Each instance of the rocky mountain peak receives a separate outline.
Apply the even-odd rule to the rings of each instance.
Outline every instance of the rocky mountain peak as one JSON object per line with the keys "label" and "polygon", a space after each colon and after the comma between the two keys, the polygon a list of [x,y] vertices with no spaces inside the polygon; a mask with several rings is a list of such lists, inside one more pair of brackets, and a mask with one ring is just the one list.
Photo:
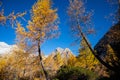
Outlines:
{"label": "rocky mountain peak", "polygon": [[58,70],[61,66],[68,64],[68,60],[72,57],[75,57],[69,48],[65,48],[65,49],[59,47],[57,48],[49,55],[48,56],[45,60],[44,63],[46,64],[44,64],[46,67],[46,69],[51,70],[53,70],[53,72]]}
{"label": "rocky mountain peak", "polygon": [[69,48],[65,48],[63,52],[64,54],[64,52],[68,54],[68,53],[72,53],[72,52]]}
{"label": "rocky mountain peak", "polygon": [[55,52],[63,52],[64,50],[65,49],[59,47],[55,49]]}

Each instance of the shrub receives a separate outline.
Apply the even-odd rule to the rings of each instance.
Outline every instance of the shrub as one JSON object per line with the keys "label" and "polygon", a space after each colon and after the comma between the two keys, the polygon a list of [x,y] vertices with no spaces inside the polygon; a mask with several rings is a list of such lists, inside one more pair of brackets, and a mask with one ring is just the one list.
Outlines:
{"label": "shrub", "polygon": [[70,66],[65,66],[63,67],[58,71],[56,76],[54,80],[56,79],[61,80],[96,80],[98,77],[95,73],[89,70],[83,68]]}

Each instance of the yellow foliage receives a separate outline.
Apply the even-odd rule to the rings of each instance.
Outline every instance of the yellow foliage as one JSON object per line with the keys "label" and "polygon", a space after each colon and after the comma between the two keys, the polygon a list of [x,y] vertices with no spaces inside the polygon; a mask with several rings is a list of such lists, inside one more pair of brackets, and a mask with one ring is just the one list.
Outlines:
{"label": "yellow foliage", "polygon": [[81,44],[82,48],[80,50],[80,54],[78,58],[80,68],[81,67],[86,68],[92,70],[90,69],[95,69],[98,64],[101,64],[99,62],[94,56],[84,41],[82,40]]}
{"label": "yellow foliage", "polygon": [[[58,21],[58,17],[56,13],[57,10],[56,9],[52,9],[51,5],[51,1],[49,0],[38,0],[33,6],[31,12],[32,16],[31,14],[31,21],[28,21],[28,25],[26,27],[26,31],[24,27],[22,27],[20,23],[17,24],[17,28],[16,31],[17,35],[21,37],[22,36],[23,36],[29,39],[34,42],[40,42],[38,41],[42,42],[46,39],[55,37],[57,36],[58,26],[57,27]],[[19,39],[24,39],[23,37]]]}
{"label": "yellow foliage", "polygon": [[20,35],[25,35],[25,29],[20,25],[22,24],[18,23],[17,24],[16,32],[22,34]]}
{"label": "yellow foliage", "polygon": [[4,58],[0,58],[0,72],[7,64],[6,59]]}
{"label": "yellow foliage", "polygon": [[[43,74],[38,71],[40,71],[41,70],[39,64],[38,66],[39,62],[38,60],[37,62],[37,57],[33,56],[30,56],[30,54],[26,53],[22,50],[14,50],[13,52],[7,55],[5,56],[7,57],[1,57],[0,60],[0,74],[3,73],[1,74],[9,77],[15,75],[21,77],[30,77],[32,73],[32,75],[33,78],[34,77],[37,75],[34,75],[33,74],[37,74],[35,73],[38,72],[40,73],[38,74]],[[14,79],[14,77],[12,77],[8,80],[10,80]],[[7,73],[4,73],[5,72]]]}
{"label": "yellow foliage", "polygon": [[[118,65],[119,61],[119,59],[114,51],[110,45],[108,43],[107,48],[107,52],[105,57],[105,61],[107,62],[112,66],[114,66],[115,63],[116,64]],[[113,63],[114,63],[114,64],[113,64]]]}
{"label": "yellow foliage", "polygon": [[38,26],[39,28],[42,27],[40,28],[44,27],[50,23],[54,22],[57,18],[56,10],[51,9],[51,7],[50,0],[40,0],[33,6],[32,11],[33,16],[32,17],[32,21],[37,29]]}
{"label": "yellow foliage", "polygon": [[69,60],[68,61],[68,65],[73,66],[73,65],[76,66],[77,60],[78,59],[74,56],[70,56]]}
{"label": "yellow foliage", "polygon": [[[18,23],[16,31],[17,35],[19,39],[20,40],[18,40],[20,44],[18,45],[27,46],[23,49],[26,51],[30,50],[29,49],[27,50],[28,47],[32,47],[35,46],[36,48],[36,46],[38,47],[34,50],[37,50],[40,55],[38,56],[41,56],[41,52],[38,51],[39,48],[40,50],[42,42],[44,42],[44,40],[56,37],[57,36],[58,26],[57,27],[58,22],[56,21],[58,21],[58,17],[56,13],[56,9],[52,9],[50,0],[38,0],[33,6],[31,12],[31,19],[32,20],[28,21],[28,26],[27,24],[26,28],[22,27],[21,24]],[[41,63],[40,65],[42,65]]]}

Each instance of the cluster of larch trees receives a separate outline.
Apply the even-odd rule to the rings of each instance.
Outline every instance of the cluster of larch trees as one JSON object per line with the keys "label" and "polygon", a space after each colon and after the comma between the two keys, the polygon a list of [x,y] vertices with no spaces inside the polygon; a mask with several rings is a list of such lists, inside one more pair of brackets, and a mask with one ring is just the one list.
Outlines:
{"label": "cluster of larch trees", "polygon": [[[8,19],[10,22],[10,24],[17,26],[16,29],[16,31],[18,42],[23,49],[24,46],[24,50],[27,51],[31,49],[32,48],[37,49],[37,53],[39,54],[40,67],[41,66],[45,76],[46,80],[49,80],[49,77],[46,71],[42,62],[41,45],[45,40],[53,38],[58,36],[59,35],[58,24],[59,23],[58,19],[57,10],[52,8],[52,5],[50,0],[38,0],[33,6],[31,10],[31,18],[28,22],[28,25],[26,25],[26,28],[22,27],[21,22],[20,24],[18,20],[17,22],[17,18],[22,17],[27,13],[22,13],[14,14],[14,12],[13,12],[7,16],[4,15],[4,10],[0,11],[0,23],[5,24]],[[91,28],[91,22],[92,12],[87,12],[85,8],[84,1],[82,0],[70,0],[70,3],[68,9],[68,14],[70,18],[71,25],[71,29],[75,36],[80,40],[82,39],[88,47],[91,52],[95,57],[100,62],[106,67],[110,70],[115,71],[113,72],[119,73],[119,71],[113,66],[112,66],[103,60],[92,48],[92,47],[86,37],[87,34],[90,34],[94,32],[93,28]],[[120,19],[120,7],[118,9],[118,17],[116,18]],[[120,6],[120,0],[118,0],[118,5]],[[30,48],[26,48],[26,46],[31,46]],[[119,20],[118,21],[119,23]]]}

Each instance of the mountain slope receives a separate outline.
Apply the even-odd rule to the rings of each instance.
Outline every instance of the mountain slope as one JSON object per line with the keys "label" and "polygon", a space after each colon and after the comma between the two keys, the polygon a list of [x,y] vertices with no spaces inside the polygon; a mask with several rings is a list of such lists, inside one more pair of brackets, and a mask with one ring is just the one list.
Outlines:
{"label": "mountain slope", "polygon": [[53,73],[57,71],[60,67],[67,64],[69,59],[72,57],[75,57],[69,48],[61,49],[63,48],[56,48],[55,51],[54,51],[44,60],[44,64],[47,70],[54,72]]}

